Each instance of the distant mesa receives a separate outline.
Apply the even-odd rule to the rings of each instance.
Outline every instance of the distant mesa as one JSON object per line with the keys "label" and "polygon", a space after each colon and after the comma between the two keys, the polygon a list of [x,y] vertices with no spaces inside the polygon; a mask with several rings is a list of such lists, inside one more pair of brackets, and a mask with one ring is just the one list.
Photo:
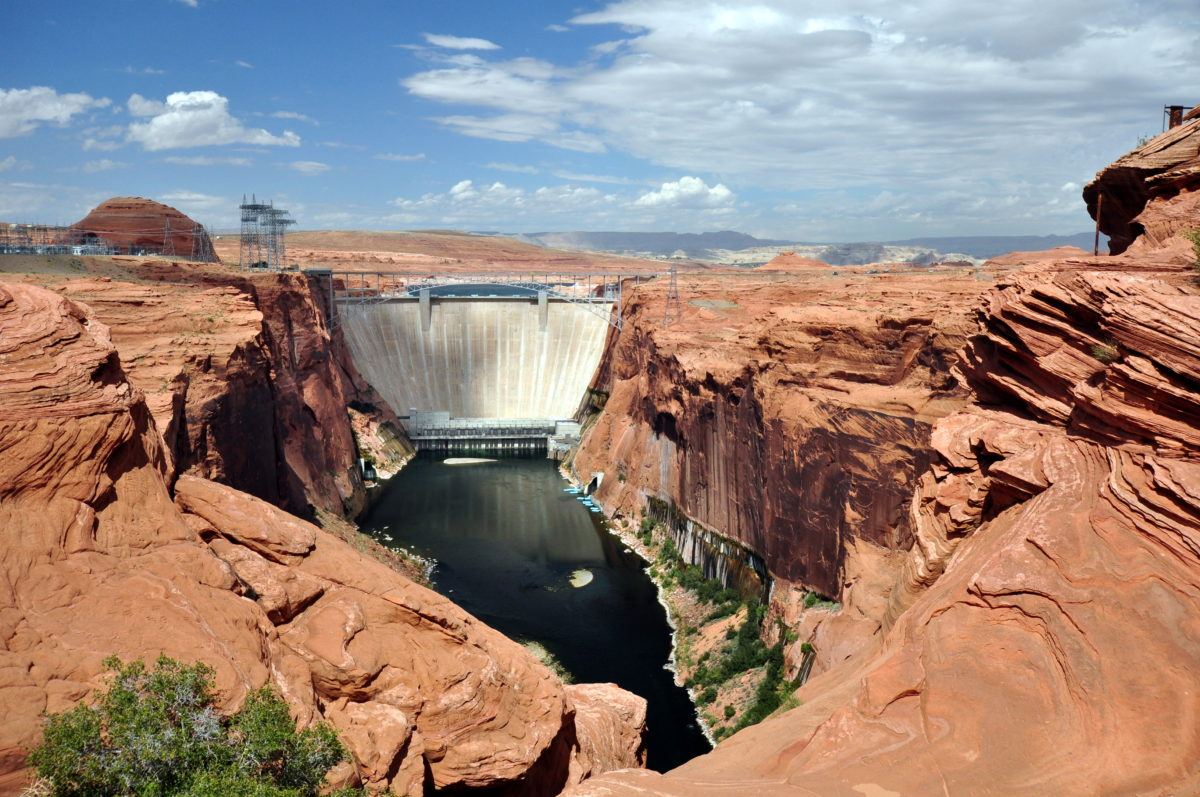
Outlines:
{"label": "distant mesa", "polygon": [[81,241],[107,244],[121,253],[140,254],[160,254],[210,262],[219,262],[208,234],[202,225],[175,208],[156,201],[140,197],[114,197],[101,203],[73,226]]}
{"label": "distant mesa", "polygon": [[1091,252],[1075,246],[1060,246],[1050,249],[1030,251],[1016,251],[988,259],[988,266],[1018,267],[1035,263],[1047,263],[1091,256]]}
{"label": "distant mesa", "polygon": [[780,254],[759,268],[760,271],[790,271],[816,269],[829,269],[831,265],[821,260],[798,255],[794,252],[788,251]]}
{"label": "distant mesa", "polygon": [[1074,246],[1091,250],[1094,232],[1082,232],[1070,235],[1022,235],[931,237],[900,240],[838,242],[762,239],[738,232],[726,230],[696,234],[668,232],[547,232],[522,235],[521,239],[547,247],[668,259],[686,258],[721,264],[753,267],[764,265],[777,254],[789,252],[834,266],[861,265],[884,262],[923,266],[946,262],[978,262],[1010,252],[1043,250],[1061,246]]}

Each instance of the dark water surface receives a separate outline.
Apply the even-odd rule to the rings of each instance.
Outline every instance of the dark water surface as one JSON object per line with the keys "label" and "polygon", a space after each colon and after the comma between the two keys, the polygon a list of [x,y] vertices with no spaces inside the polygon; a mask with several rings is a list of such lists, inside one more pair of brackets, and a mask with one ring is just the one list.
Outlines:
{"label": "dark water surface", "polygon": [[[674,684],[672,674],[664,668],[670,654],[670,627],[641,560],[601,527],[600,516],[592,513],[569,493],[553,462],[543,458],[505,458],[482,464],[446,465],[440,457],[421,456],[396,475],[362,527],[371,533],[392,535],[392,546],[404,546],[439,562],[432,576],[437,590],[511,639],[539,641],[580,682],[611,682],[648,699],[648,766],[661,772],[709,750],[686,692]],[[594,575],[591,583],[578,588],[571,586],[571,573],[583,569]]]}

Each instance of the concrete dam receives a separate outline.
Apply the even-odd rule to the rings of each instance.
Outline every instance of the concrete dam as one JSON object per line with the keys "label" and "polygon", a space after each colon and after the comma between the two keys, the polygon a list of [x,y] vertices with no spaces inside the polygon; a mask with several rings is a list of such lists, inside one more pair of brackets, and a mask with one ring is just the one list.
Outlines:
{"label": "concrete dam", "polygon": [[377,294],[367,300],[354,296],[336,299],[338,320],[358,370],[403,421],[418,448],[444,447],[456,441],[466,445],[504,441],[518,448],[520,439],[543,446],[549,438],[578,435],[573,419],[599,363],[612,318],[615,297],[601,295],[583,303],[551,290],[500,285],[455,285]]}

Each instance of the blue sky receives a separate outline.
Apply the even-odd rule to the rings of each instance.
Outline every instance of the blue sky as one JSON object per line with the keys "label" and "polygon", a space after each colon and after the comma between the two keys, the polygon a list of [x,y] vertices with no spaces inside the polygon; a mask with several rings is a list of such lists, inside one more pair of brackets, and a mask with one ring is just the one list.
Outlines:
{"label": "blue sky", "polygon": [[1009,0],[919,0],[905,5],[883,0],[738,2],[667,0],[567,3],[498,0],[328,3],[274,0],[101,0],[72,2],[6,0],[5,46],[0,52],[0,220],[71,222],[108,195],[142,195],[168,202],[215,228],[233,225],[241,193],[255,192],[291,209],[302,228],[553,230],[737,230],[793,240],[879,240],[921,235],[1073,232],[1089,228],[1078,190],[1096,170],[1160,127],[1162,104],[1200,102],[1200,9],[1193,0]]}

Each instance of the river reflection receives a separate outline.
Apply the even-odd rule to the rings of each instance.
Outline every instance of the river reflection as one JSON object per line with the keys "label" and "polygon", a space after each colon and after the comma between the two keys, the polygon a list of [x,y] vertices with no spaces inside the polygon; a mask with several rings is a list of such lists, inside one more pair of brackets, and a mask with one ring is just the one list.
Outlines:
{"label": "river reflection", "polygon": [[362,528],[370,533],[391,535],[394,542],[438,561],[433,574],[434,586],[468,611],[514,639],[539,642],[580,682],[613,682],[648,699],[648,764],[659,771],[672,768],[710,748],[696,724],[692,704],[664,667],[669,655],[670,630],[642,561],[601,528],[599,519],[569,492],[552,462],[542,458],[510,458],[468,465],[446,465],[440,458],[421,456],[396,476]]}

